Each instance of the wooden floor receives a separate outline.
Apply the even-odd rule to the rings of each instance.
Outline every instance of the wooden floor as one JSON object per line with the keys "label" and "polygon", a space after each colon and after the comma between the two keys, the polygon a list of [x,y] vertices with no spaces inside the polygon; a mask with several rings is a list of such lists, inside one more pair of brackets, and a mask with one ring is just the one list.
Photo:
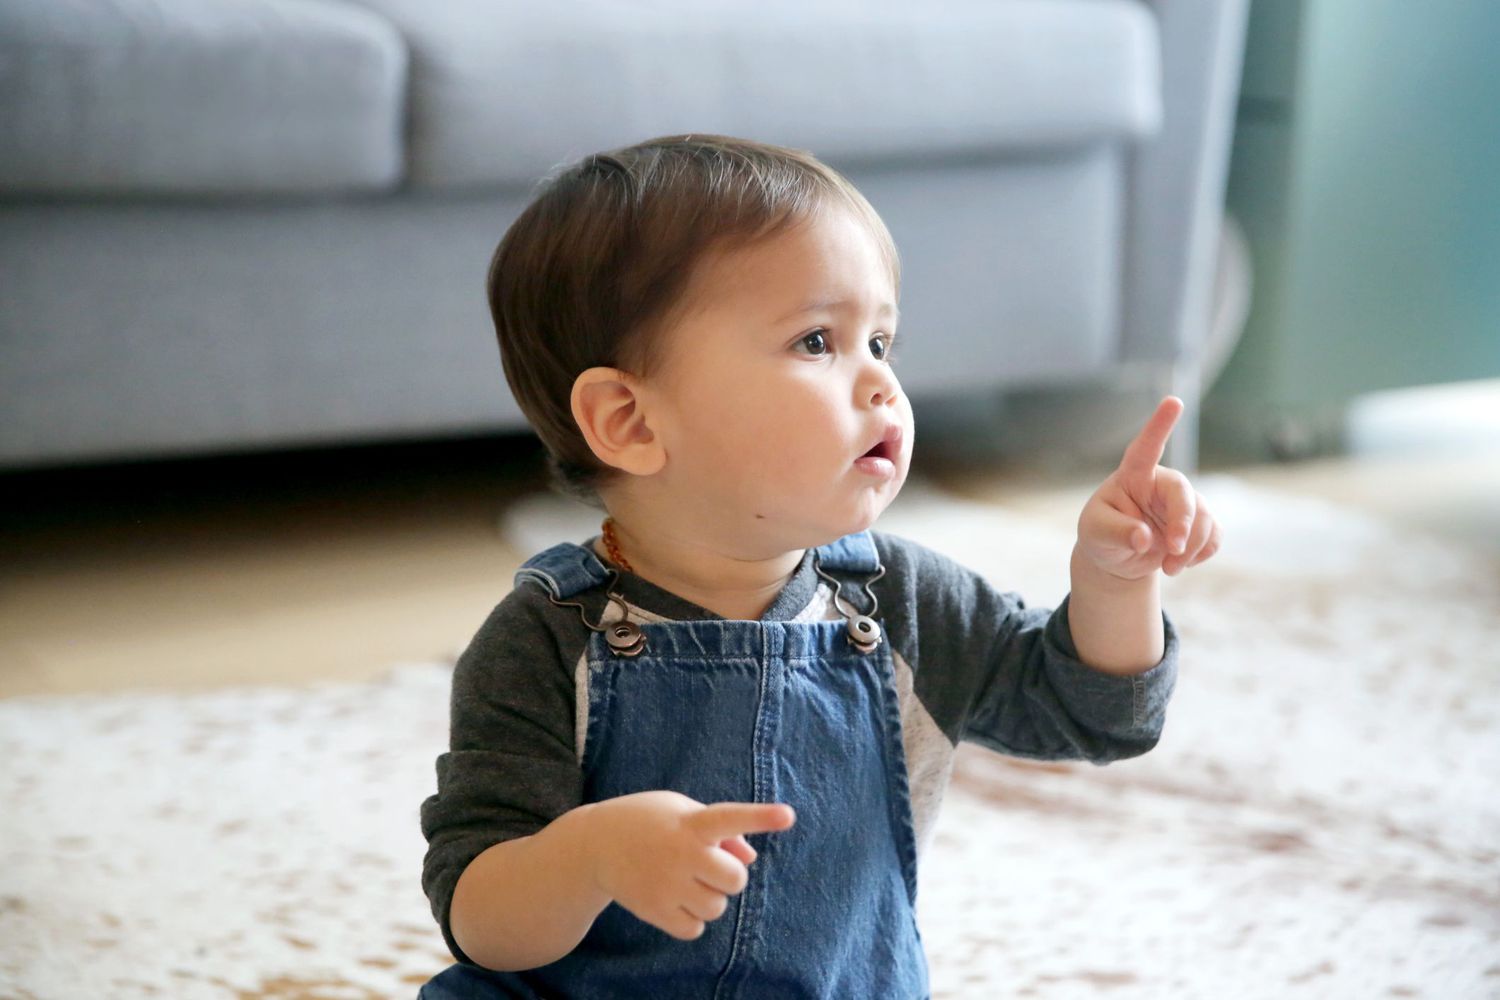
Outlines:
{"label": "wooden floor", "polygon": [[[140,688],[198,689],[218,686],[369,678],[402,661],[429,661],[454,656],[500,597],[527,553],[512,552],[497,534],[497,515],[510,500],[543,486],[542,457],[530,438],[516,437],[5,474],[0,482],[6,508],[0,543],[0,697]],[[1202,473],[1230,472],[1253,482],[1344,503],[1500,552],[1500,445],[1494,451],[1416,447],[1290,464],[1206,465]],[[924,464],[919,456],[913,471],[967,497],[1010,504],[1049,503],[1058,488],[1096,484],[1109,468],[1039,474],[1032,466]]]}

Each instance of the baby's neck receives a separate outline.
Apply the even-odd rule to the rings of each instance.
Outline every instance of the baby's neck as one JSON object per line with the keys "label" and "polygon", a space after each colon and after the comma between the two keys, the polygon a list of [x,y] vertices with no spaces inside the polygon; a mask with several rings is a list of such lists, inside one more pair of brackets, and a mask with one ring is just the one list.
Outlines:
{"label": "baby's neck", "polygon": [[[776,599],[802,560],[805,550],[795,550],[763,559],[745,559],[716,550],[713,546],[685,541],[664,530],[651,533],[653,537],[643,537],[641,526],[628,518],[615,522],[615,532],[621,553],[635,574],[665,590],[730,620],[758,620]],[[608,563],[608,553],[602,538],[595,543],[595,552]]]}

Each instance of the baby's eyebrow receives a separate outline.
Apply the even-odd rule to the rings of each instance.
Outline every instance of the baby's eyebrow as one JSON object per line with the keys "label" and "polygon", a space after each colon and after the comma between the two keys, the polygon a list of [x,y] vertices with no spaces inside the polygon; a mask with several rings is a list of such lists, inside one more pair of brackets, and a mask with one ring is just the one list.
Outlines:
{"label": "baby's eyebrow", "polygon": [[[837,300],[825,299],[819,299],[800,307],[776,322],[783,322],[811,312],[826,310],[840,310],[845,309],[855,304],[852,300],[844,299]],[[889,315],[893,321],[899,320],[900,313],[896,305],[886,301],[878,307],[877,312],[885,315]]]}

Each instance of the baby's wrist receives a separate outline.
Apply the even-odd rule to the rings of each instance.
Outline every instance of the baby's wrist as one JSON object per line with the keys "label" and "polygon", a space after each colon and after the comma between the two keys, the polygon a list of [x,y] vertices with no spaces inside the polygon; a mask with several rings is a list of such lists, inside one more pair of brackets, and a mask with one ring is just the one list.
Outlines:
{"label": "baby's wrist", "polygon": [[614,899],[604,888],[601,869],[603,854],[599,847],[607,841],[607,811],[600,808],[604,803],[584,803],[558,819],[559,833],[566,838],[565,848],[568,856],[583,873],[589,890],[596,895],[601,909]]}
{"label": "baby's wrist", "polygon": [[1072,585],[1075,590],[1085,587],[1115,595],[1125,595],[1148,590],[1157,583],[1157,570],[1152,570],[1139,577],[1127,577],[1119,575],[1100,565],[1088,555],[1081,540],[1075,543],[1070,562],[1070,574]]}

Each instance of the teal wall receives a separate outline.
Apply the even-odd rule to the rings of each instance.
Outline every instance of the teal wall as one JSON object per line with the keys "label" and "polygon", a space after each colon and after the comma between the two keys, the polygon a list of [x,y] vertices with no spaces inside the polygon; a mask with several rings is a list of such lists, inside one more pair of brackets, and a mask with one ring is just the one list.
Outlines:
{"label": "teal wall", "polygon": [[1252,6],[1245,79],[1227,197],[1251,240],[1256,285],[1247,332],[1209,401],[1255,420],[1325,408],[1372,389],[1500,375],[1500,2],[1492,0],[1257,0]]}

